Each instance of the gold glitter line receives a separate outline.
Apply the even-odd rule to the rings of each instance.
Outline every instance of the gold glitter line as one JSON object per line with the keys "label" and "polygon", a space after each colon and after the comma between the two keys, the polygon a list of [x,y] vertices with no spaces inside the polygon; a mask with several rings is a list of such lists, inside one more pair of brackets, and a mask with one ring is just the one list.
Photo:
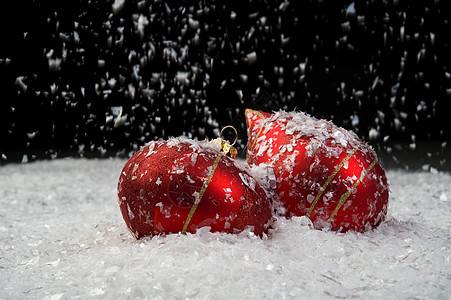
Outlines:
{"label": "gold glitter line", "polygon": [[378,160],[377,156],[365,171],[363,177],[359,178],[349,190],[341,196],[339,202],[331,215],[328,220],[329,222],[334,218],[338,211],[345,202],[352,192],[363,180],[368,174],[369,172],[374,166],[378,161]]}
{"label": "gold glitter line", "polygon": [[[257,115],[263,120],[265,120],[265,118],[261,112],[249,109],[248,108],[245,112],[245,114],[249,121],[249,125],[251,125],[251,119],[249,115],[249,113],[253,113]],[[252,144],[251,149],[252,151],[254,147],[257,141],[257,140],[263,129],[263,121],[260,125],[260,129],[255,138]]]}
{"label": "gold glitter line", "polygon": [[191,209],[185,222],[184,226],[182,230],[182,234],[186,234],[187,229],[192,217],[194,214],[209,184],[220,161],[225,154],[222,152],[220,153],[219,153],[214,163],[205,183],[203,185],[199,193],[199,197],[196,200],[191,208]]}
{"label": "gold glitter line", "polygon": [[343,166],[355,153],[359,148],[360,146],[355,147],[352,152],[348,154],[334,170],[329,176],[319,192],[316,196],[310,207],[308,212],[307,212],[306,216],[309,217],[317,203],[320,198],[332,180],[339,171]]}

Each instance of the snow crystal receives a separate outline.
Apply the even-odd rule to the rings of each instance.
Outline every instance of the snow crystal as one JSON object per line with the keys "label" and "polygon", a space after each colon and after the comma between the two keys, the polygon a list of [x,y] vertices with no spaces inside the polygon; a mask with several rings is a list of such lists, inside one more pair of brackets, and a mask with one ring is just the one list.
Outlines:
{"label": "snow crystal", "polygon": [[28,86],[23,82],[25,81],[23,81],[25,77],[24,76],[20,76],[16,78],[15,84],[19,86],[23,92],[26,92],[28,88]]}
{"label": "snow crystal", "polygon": [[250,65],[254,64],[255,62],[256,64],[257,58],[257,54],[254,50],[254,52],[249,53],[246,55],[247,63]]}
{"label": "snow crystal", "polygon": [[55,71],[59,71],[61,69],[61,65],[62,59],[60,58],[51,58],[49,59],[48,60],[49,70]]}
{"label": "snow crystal", "polygon": [[379,134],[379,133],[376,129],[372,128],[371,128],[368,135],[369,135],[369,140],[376,140],[378,138]]}
{"label": "snow crystal", "polygon": [[353,2],[349,4],[346,10],[346,15],[350,16],[354,16],[356,13],[355,7],[355,3]]}
{"label": "snow crystal", "polygon": [[118,14],[124,7],[125,3],[125,0],[115,0],[113,4],[112,5],[112,9],[114,14]]}

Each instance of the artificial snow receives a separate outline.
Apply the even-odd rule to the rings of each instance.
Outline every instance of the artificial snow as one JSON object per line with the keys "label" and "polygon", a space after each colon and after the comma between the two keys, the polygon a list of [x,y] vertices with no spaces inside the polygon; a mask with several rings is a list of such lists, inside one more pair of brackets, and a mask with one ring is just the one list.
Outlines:
{"label": "artificial snow", "polygon": [[361,298],[366,299],[447,299],[451,293],[450,243],[451,239],[451,175],[446,173],[414,172],[388,170],[387,175],[391,183],[390,203],[387,220],[375,230],[363,234],[351,232],[343,234],[312,229],[308,218],[277,219],[272,230],[261,239],[246,231],[238,235],[211,233],[205,227],[196,234],[157,236],[150,239],[135,240],[128,231],[120,213],[116,191],[118,178],[126,161],[121,159],[90,160],[84,159],[62,159],[22,164],[10,164],[0,168],[0,299],[69,299],[73,298],[116,299],[128,298],[169,299],[335,299]]}

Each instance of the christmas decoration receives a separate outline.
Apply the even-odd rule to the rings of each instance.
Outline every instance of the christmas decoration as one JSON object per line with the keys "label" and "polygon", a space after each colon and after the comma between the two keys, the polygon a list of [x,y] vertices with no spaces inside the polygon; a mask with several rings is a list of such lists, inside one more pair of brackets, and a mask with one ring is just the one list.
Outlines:
{"label": "christmas decoration", "polygon": [[308,216],[316,229],[328,228],[344,232],[350,229],[363,231],[376,226],[386,218],[389,190],[385,173],[378,160],[375,152],[370,146],[363,142],[353,133],[324,120],[319,120],[300,112],[286,112],[280,111],[273,114],[247,109],[245,113],[248,127],[248,163],[252,165],[266,164],[273,168],[277,179],[275,191],[275,202],[281,204],[284,216]]}
{"label": "christmas decoration", "polygon": [[211,142],[200,142],[179,138],[167,140],[151,142],[131,157],[124,167],[119,179],[118,188],[119,205],[124,219],[132,234],[137,238],[164,233],[194,233],[198,228],[209,226],[214,231],[233,233],[242,231],[249,226],[257,236],[267,231],[272,216],[270,203],[264,190],[248,172],[245,165],[227,156],[229,153],[233,158],[237,151],[228,143],[221,139],[217,139]]}

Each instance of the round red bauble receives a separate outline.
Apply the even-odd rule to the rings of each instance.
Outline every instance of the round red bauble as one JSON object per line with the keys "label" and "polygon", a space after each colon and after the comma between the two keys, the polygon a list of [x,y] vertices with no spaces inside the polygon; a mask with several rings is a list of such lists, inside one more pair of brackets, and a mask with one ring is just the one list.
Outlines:
{"label": "round red bauble", "polygon": [[120,176],[118,186],[118,195],[120,208],[127,226],[133,235],[138,239],[145,236],[152,236],[156,234],[186,232],[194,233],[198,228],[209,226],[212,232],[240,232],[248,226],[252,226],[254,234],[259,235],[267,231],[271,217],[271,205],[265,192],[255,180],[247,171],[245,165],[228,157],[213,144],[185,139],[171,139],[167,141],[159,141],[151,142],[131,157],[124,167]]}
{"label": "round red bauble", "polygon": [[389,191],[387,179],[374,151],[370,146],[362,141],[352,132],[336,126],[329,121],[319,120],[300,112],[286,112],[280,111],[272,114],[248,109],[245,114],[248,127],[248,163],[258,165],[263,163],[273,168],[277,181],[275,192],[276,196],[275,200],[283,205],[286,217],[295,216],[308,216],[316,229],[329,228],[333,230],[344,232],[350,229],[358,231],[363,231],[374,227],[384,220],[387,212]]}

